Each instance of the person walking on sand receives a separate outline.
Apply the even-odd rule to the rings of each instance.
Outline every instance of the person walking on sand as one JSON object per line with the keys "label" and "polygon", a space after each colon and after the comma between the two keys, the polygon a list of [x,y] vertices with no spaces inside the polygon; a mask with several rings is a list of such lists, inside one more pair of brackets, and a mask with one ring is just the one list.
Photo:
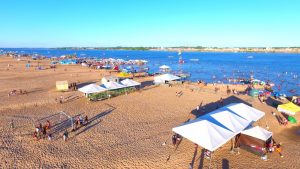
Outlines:
{"label": "person walking on sand", "polygon": [[198,104],[196,108],[197,112],[199,112],[200,108],[200,106]]}
{"label": "person walking on sand", "polygon": [[283,158],[281,145],[280,143],[276,145],[275,151],[279,153],[280,157]]}
{"label": "person walking on sand", "polygon": [[11,128],[15,128],[14,122],[15,121],[11,120],[10,125]]}
{"label": "person walking on sand", "polygon": [[46,125],[46,129],[49,130],[51,128],[51,124],[49,120],[47,120]]}
{"label": "person walking on sand", "polygon": [[176,144],[176,139],[177,141],[176,135],[175,133],[172,137],[172,143],[174,147]]}
{"label": "person walking on sand", "polygon": [[43,138],[45,138],[47,134],[47,126],[45,125],[42,129]]}
{"label": "person walking on sand", "polygon": [[65,130],[65,132],[63,134],[63,140],[66,142],[68,138],[68,134],[69,134],[67,130]]}
{"label": "person walking on sand", "polygon": [[84,124],[87,125],[89,121],[88,118],[88,116],[86,115],[84,120]]}
{"label": "person walking on sand", "polygon": [[40,138],[40,128],[38,127],[35,128],[34,136],[38,141]]}
{"label": "person walking on sand", "polygon": [[79,123],[82,127],[84,121],[81,115],[79,117]]}
{"label": "person walking on sand", "polygon": [[50,132],[48,135],[48,140],[51,141],[52,139],[52,134]]}

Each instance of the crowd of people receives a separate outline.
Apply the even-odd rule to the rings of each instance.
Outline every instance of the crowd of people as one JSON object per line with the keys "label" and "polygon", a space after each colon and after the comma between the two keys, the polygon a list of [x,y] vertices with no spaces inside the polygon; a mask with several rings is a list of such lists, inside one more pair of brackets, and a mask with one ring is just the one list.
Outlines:
{"label": "crowd of people", "polygon": [[45,139],[47,137],[50,142],[52,139],[52,135],[50,131],[51,127],[51,124],[49,120],[48,119],[44,125],[41,124],[43,123],[39,123],[39,125],[35,127],[35,130],[33,136],[36,140]]}
{"label": "crowd of people", "polygon": [[27,96],[28,92],[25,90],[21,90],[23,89],[15,90],[15,89],[11,91],[8,93],[8,96],[13,96],[19,94],[21,95],[26,94]]}
{"label": "crowd of people", "polygon": [[182,136],[178,134],[174,134],[173,136],[172,134],[172,142],[173,146],[178,146],[182,139]]}
{"label": "crowd of people", "polygon": [[[52,135],[51,131],[52,127],[51,123],[48,119],[43,126],[42,122],[41,124],[40,122],[35,128],[35,132],[34,130],[33,136],[37,141],[41,139],[46,139],[47,137],[49,141],[51,141],[53,136]],[[76,131],[78,129],[82,126],[84,126],[88,124],[89,122],[88,116],[85,116],[83,119],[82,116],[78,116],[75,121],[74,124],[75,128],[72,128],[72,132]],[[68,141],[67,140],[69,137],[69,133],[67,128],[62,135],[64,141]],[[12,120],[10,124],[11,128],[15,128],[14,121]]]}
{"label": "crowd of people", "polygon": [[85,118],[81,117],[83,116],[78,116],[76,119],[75,124],[75,128],[72,130],[75,131],[82,126],[87,125],[89,121],[88,116],[85,116]]}

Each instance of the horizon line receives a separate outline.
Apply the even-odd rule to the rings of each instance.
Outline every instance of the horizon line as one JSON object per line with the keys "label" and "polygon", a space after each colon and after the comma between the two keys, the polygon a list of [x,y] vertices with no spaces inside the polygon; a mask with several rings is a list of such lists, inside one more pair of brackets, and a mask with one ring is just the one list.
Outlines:
{"label": "horizon line", "polygon": [[157,46],[109,46],[103,47],[97,46],[99,47],[84,46],[78,47],[80,46],[62,46],[60,47],[0,47],[2,49],[16,49],[20,48],[27,49],[38,49],[36,48],[43,49],[48,49],[65,48],[149,48],[170,48],[233,48],[231,49],[236,48],[300,48],[300,46],[243,46],[229,47],[211,46],[166,46],[168,47],[159,46],[161,47]]}

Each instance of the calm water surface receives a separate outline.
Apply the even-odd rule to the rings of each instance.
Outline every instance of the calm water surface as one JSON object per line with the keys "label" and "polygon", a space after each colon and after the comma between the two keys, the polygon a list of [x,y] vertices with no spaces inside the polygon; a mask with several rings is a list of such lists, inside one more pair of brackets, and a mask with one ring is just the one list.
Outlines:
{"label": "calm water surface", "polygon": [[[282,86],[280,92],[290,95],[300,95],[300,54],[274,53],[234,53],[212,52],[183,52],[182,55],[185,63],[180,65],[178,63],[178,52],[152,51],[122,51],[100,50],[65,50],[43,49],[1,49],[5,51],[17,51],[20,53],[35,54],[39,54],[50,57],[76,53],[78,57],[116,58],[117,59],[131,60],[140,59],[147,60],[151,72],[157,72],[160,65],[168,65],[175,71],[182,70],[182,71],[191,73],[190,80],[194,81],[199,80],[203,80],[207,82],[219,82],[228,83],[227,78],[249,78],[252,74],[256,79],[265,80],[263,81],[270,80],[278,86]],[[279,90],[276,86],[274,89]]]}

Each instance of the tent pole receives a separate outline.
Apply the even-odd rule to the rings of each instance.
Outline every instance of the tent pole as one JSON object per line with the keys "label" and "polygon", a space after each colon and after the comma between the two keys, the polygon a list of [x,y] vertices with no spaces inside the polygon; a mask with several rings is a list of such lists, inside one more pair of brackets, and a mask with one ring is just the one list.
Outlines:
{"label": "tent pole", "polygon": [[211,152],[211,156],[209,164],[209,169],[211,168],[211,163],[213,156],[213,152]]}

